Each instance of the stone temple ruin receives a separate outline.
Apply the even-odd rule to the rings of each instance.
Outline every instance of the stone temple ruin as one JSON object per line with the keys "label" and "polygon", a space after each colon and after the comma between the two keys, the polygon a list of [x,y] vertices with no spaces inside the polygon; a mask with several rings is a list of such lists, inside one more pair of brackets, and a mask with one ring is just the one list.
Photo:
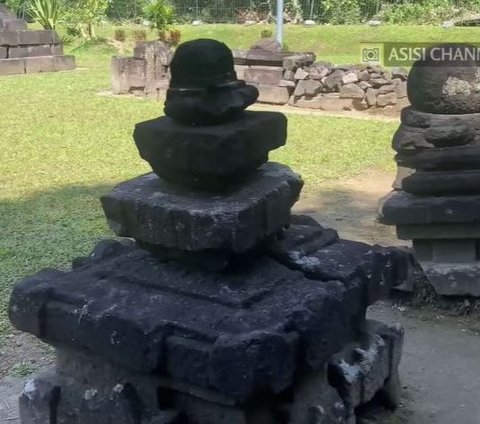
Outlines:
{"label": "stone temple ruin", "polygon": [[19,19],[14,15],[9,12],[5,5],[0,3],[0,75],[7,75],[31,73],[61,71],[75,69],[75,57],[64,55],[62,42],[54,30],[28,30],[25,20]]}
{"label": "stone temple ruin", "polygon": [[402,354],[403,329],[365,319],[367,307],[388,294],[390,289],[406,280],[412,258],[402,251],[340,239],[335,230],[324,228],[310,217],[290,214],[303,186],[300,176],[284,165],[267,161],[269,152],[286,144],[287,120],[281,113],[244,111],[258,97],[257,89],[236,78],[231,50],[214,40],[198,40],[180,45],[171,63],[172,76],[165,109],[167,116],[139,123],[133,135],[141,156],[150,163],[154,172],[120,184],[101,200],[109,224],[120,238],[100,242],[89,257],[75,259],[72,271],[45,270],[16,284],[11,298],[10,317],[13,324],[57,348],[55,368],[27,382],[19,401],[22,424],[55,423],[165,424],[169,423],[214,424],[355,424],[373,401],[393,409],[398,401],[398,367]]}
{"label": "stone temple ruin", "polygon": [[[278,105],[289,105],[302,108],[315,109],[333,112],[350,111],[363,111],[370,108],[401,107],[408,105],[406,89],[408,72],[402,68],[394,68],[390,71],[377,66],[357,65],[336,65],[323,61],[316,61],[315,53],[307,52],[295,53],[282,50],[280,44],[272,39],[261,39],[248,50],[233,50],[235,69],[239,78],[256,87],[260,93],[257,102]],[[112,91],[116,95],[129,94],[164,100],[168,88],[170,76],[169,66],[173,53],[169,46],[160,41],[137,42],[132,57],[112,57],[111,69]]]}
{"label": "stone temple ruin", "polygon": [[[478,145],[480,138],[480,96],[478,92],[479,64],[475,62],[434,62],[427,59],[415,63],[409,77],[408,94],[412,106],[403,110],[400,127],[393,138],[393,147],[397,153],[398,174],[393,191],[382,200],[380,206],[380,218],[383,223],[396,226],[398,237],[404,240],[412,240],[415,254],[436,292],[442,295],[467,295],[480,296],[480,197],[480,149]],[[469,46],[455,46],[461,49]]]}

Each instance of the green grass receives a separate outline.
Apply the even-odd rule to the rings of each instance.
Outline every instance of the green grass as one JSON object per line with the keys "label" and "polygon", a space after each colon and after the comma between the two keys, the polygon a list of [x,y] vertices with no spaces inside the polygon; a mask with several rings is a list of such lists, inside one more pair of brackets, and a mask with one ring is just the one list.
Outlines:
{"label": "green grass", "polygon": [[[109,62],[114,50],[106,45],[75,47],[79,69],[73,72],[7,77],[0,78],[0,96],[2,100],[2,112],[0,116],[0,243],[0,339],[10,331],[6,311],[9,294],[14,282],[45,267],[66,267],[72,258],[86,254],[98,239],[110,236],[99,202],[99,196],[107,191],[116,183],[148,171],[148,166],[139,158],[132,140],[132,130],[136,123],[162,114],[162,105],[152,101],[98,95],[110,87]],[[273,159],[286,163],[302,174],[307,184],[306,190],[314,190],[332,179],[353,175],[367,168],[391,168],[393,155],[390,149],[390,141],[397,124],[380,121],[291,115],[289,119],[289,144],[272,155]],[[328,58],[348,58],[349,62],[357,55],[355,42],[367,36],[373,37],[375,29],[355,27],[333,27],[309,29],[287,27],[287,42],[292,50],[314,50]],[[181,27],[186,39],[208,36],[224,40],[232,47],[246,47],[256,39],[262,27],[219,26]],[[400,35],[391,27],[384,27],[377,33]],[[105,27],[101,31],[113,31],[113,27]],[[440,33],[436,28],[428,31]]]}
{"label": "green grass", "polygon": [[[458,27],[447,29],[437,26],[404,26],[386,25],[378,27],[370,27],[366,25],[346,26],[321,26],[307,27],[299,25],[285,25],[285,43],[290,51],[311,51],[316,53],[318,59],[331,61],[337,64],[358,63],[360,59],[360,43],[367,42],[461,42],[480,43],[480,29],[473,27]],[[219,24],[198,26],[184,25],[179,25],[184,41],[196,38],[214,38],[224,42],[232,48],[246,49],[259,39],[262,30],[269,29],[274,30],[274,26],[261,24],[250,26]],[[124,28],[130,38],[133,30],[140,27],[123,27],[107,25],[98,28],[98,35],[105,37],[112,37],[115,28]],[[151,31],[148,36],[154,37]]]}

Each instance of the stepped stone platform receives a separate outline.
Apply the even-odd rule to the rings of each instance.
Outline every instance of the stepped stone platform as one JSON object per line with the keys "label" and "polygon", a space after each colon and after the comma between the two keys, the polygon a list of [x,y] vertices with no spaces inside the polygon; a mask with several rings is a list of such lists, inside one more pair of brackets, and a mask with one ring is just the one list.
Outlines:
{"label": "stepped stone platform", "polygon": [[414,258],[404,251],[340,239],[335,230],[324,228],[311,217],[291,215],[291,208],[298,198],[303,184],[301,178],[286,166],[268,161],[268,152],[285,145],[287,120],[282,114],[244,111],[258,96],[257,89],[236,78],[232,53],[225,45],[213,40],[196,40],[179,46],[171,63],[172,77],[165,106],[166,116],[138,124],[133,135],[140,154],[155,172],[121,183],[101,199],[105,214],[112,228],[121,238],[101,241],[89,256],[74,259],[71,271],[44,270],[16,284],[9,307],[11,321],[18,329],[31,333],[57,349],[55,368],[28,381],[19,399],[21,424],[59,423],[66,424],[361,424],[362,412],[372,406],[393,409],[398,405],[400,385],[398,371],[405,331],[398,325],[389,326],[365,319],[367,308],[410,278]]}
{"label": "stepped stone platform", "polygon": [[478,143],[480,139],[480,100],[476,89],[480,62],[436,62],[426,59],[415,63],[410,73],[408,93],[412,105],[402,111],[401,124],[393,139],[393,147],[397,153],[398,175],[393,185],[394,190],[380,202],[380,218],[383,223],[396,226],[398,238],[412,240],[415,254],[435,290],[441,295],[480,296],[480,212],[480,168]]}
{"label": "stepped stone platform", "polygon": [[26,22],[22,19],[19,19],[14,15],[9,12],[5,5],[0,4],[0,75],[8,75],[69,70],[75,69],[75,57],[64,55],[62,43],[55,30],[28,30]]}

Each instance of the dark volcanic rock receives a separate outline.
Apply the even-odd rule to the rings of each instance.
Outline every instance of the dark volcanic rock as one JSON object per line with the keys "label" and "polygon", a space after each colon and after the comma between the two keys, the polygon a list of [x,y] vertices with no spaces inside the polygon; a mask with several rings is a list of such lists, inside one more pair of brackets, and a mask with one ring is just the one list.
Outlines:
{"label": "dark volcanic rock", "polygon": [[412,165],[419,170],[433,171],[438,170],[472,170],[480,168],[480,146],[457,146],[459,147],[433,149],[429,149],[414,155],[411,160]]}
{"label": "dark volcanic rock", "polygon": [[306,362],[315,369],[353,337],[352,318],[367,307],[364,297],[348,295],[354,288],[339,283],[310,280],[270,259],[260,258],[247,269],[231,274],[219,274],[188,270],[177,264],[161,264],[146,251],[137,249],[118,256],[96,260],[70,273],[41,273],[18,284],[14,290],[10,307],[10,319],[19,329],[30,332],[48,342],[87,350],[135,372],[167,374],[175,380],[215,390],[239,400],[244,400],[255,392],[269,390],[278,393],[291,384],[299,366]]}
{"label": "dark volcanic rock", "polygon": [[479,63],[472,60],[460,62],[444,60],[434,60],[429,56],[433,49],[460,49],[468,48],[477,50],[475,46],[457,45],[434,46],[426,52],[427,59],[415,62],[409,74],[408,83],[408,97],[414,109],[424,112],[439,114],[457,114],[476,113],[480,112],[480,76]]}
{"label": "dark volcanic rock", "polygon": [[418,195],[450,195],[455,196],[473,194],[480,194],[480,170],[451,170],[447,171],[423,172],[415,172],[411,175],[403,179],[401,183],[401,188],[406,192]]}
{"label": "dark volcanic rock", "polygon": [[477,195],[441,197],[429,196],[417,196],[405,192],[397,191],[393,191],[380,200],[379,212],[381,222],[390,225],[415,224],[452,223],[471,223],[480,221],[480,196]]}
{"label": "dark volcanic rock", "polygon": [[222,194],[201,193],[172,186],[152,173],[118,185],[113,191],[102,198],[102,204],[109,223],[117,235],[124,237],[131,237],[143,242],[191,251],[210,249],[226,249],[238,252],[243,252],[252,248],[260,241],[277,232],[290,223],[290,209],[297,200],[303,184],[299,176],[283,165],[272,163],[264,164],[244,185]]}
{"label": "dark volcanic rock", "polygon": [[239,119],[217,126],[190,127],[181,125],[167,117],[159,118],[137,124],[134,133],[134,138],[142,158],[148,161],[157,175],[177,183],[207,190],[217,190],[222,189],[252,172],[267,161],[269,152],[285,144],[287,136],[287,120],[283,114],[272,112],[245,112]]}
{"label": "dark volcanic rock", "polygon": [[232,51],[224,44],[215,40],[205,39],[198,39],[181,44],[176,50],[170,65],[171,75],[170,87],[168,91],[165,106],[165,114],[186,125],[216,125],[234,119],[258,99],[258,91],[255,87],[246,85],[244,81],[238,80],[234,67],[234,61]]}

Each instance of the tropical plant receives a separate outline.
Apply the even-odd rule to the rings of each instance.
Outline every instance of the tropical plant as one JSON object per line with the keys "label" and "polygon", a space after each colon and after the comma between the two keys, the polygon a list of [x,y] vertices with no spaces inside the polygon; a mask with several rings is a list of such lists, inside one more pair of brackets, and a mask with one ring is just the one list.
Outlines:
{"label": "tropical plant", "polygon": [[103,19],[110,0],[66,0],[67,6],[69,11],[68,16],[68,21],[76,26],[78,26],[84,38],[96,38],[95,29],[95,25]]}
{"label": "tropical plant", "polygon": [[137,29],[133,31],[132,36],[134,41],[145,41],[147,38],[147,33],[145,29]]}
{"label": "tropical plant", "polygon": [[119,42],[125,42],[127,37],[126,36],[126,31],[123,29],[115,29],[114,36],[114,40],[115,40]]}
{"label": "tropical plant", "polygon": [[167,32],[173,23],[175,13],[174,9],[171,5],[167,0],[155,0],[147,6],[145,10],[145,17],[150,23],[151,27],[157,31],[160,38],[167,39]]}
{"label": "tropical plant", "polygon": [[60,5],[58,0],[32,0],[29,10],[30,16],[45,29],[55,29],[60,17]]}

